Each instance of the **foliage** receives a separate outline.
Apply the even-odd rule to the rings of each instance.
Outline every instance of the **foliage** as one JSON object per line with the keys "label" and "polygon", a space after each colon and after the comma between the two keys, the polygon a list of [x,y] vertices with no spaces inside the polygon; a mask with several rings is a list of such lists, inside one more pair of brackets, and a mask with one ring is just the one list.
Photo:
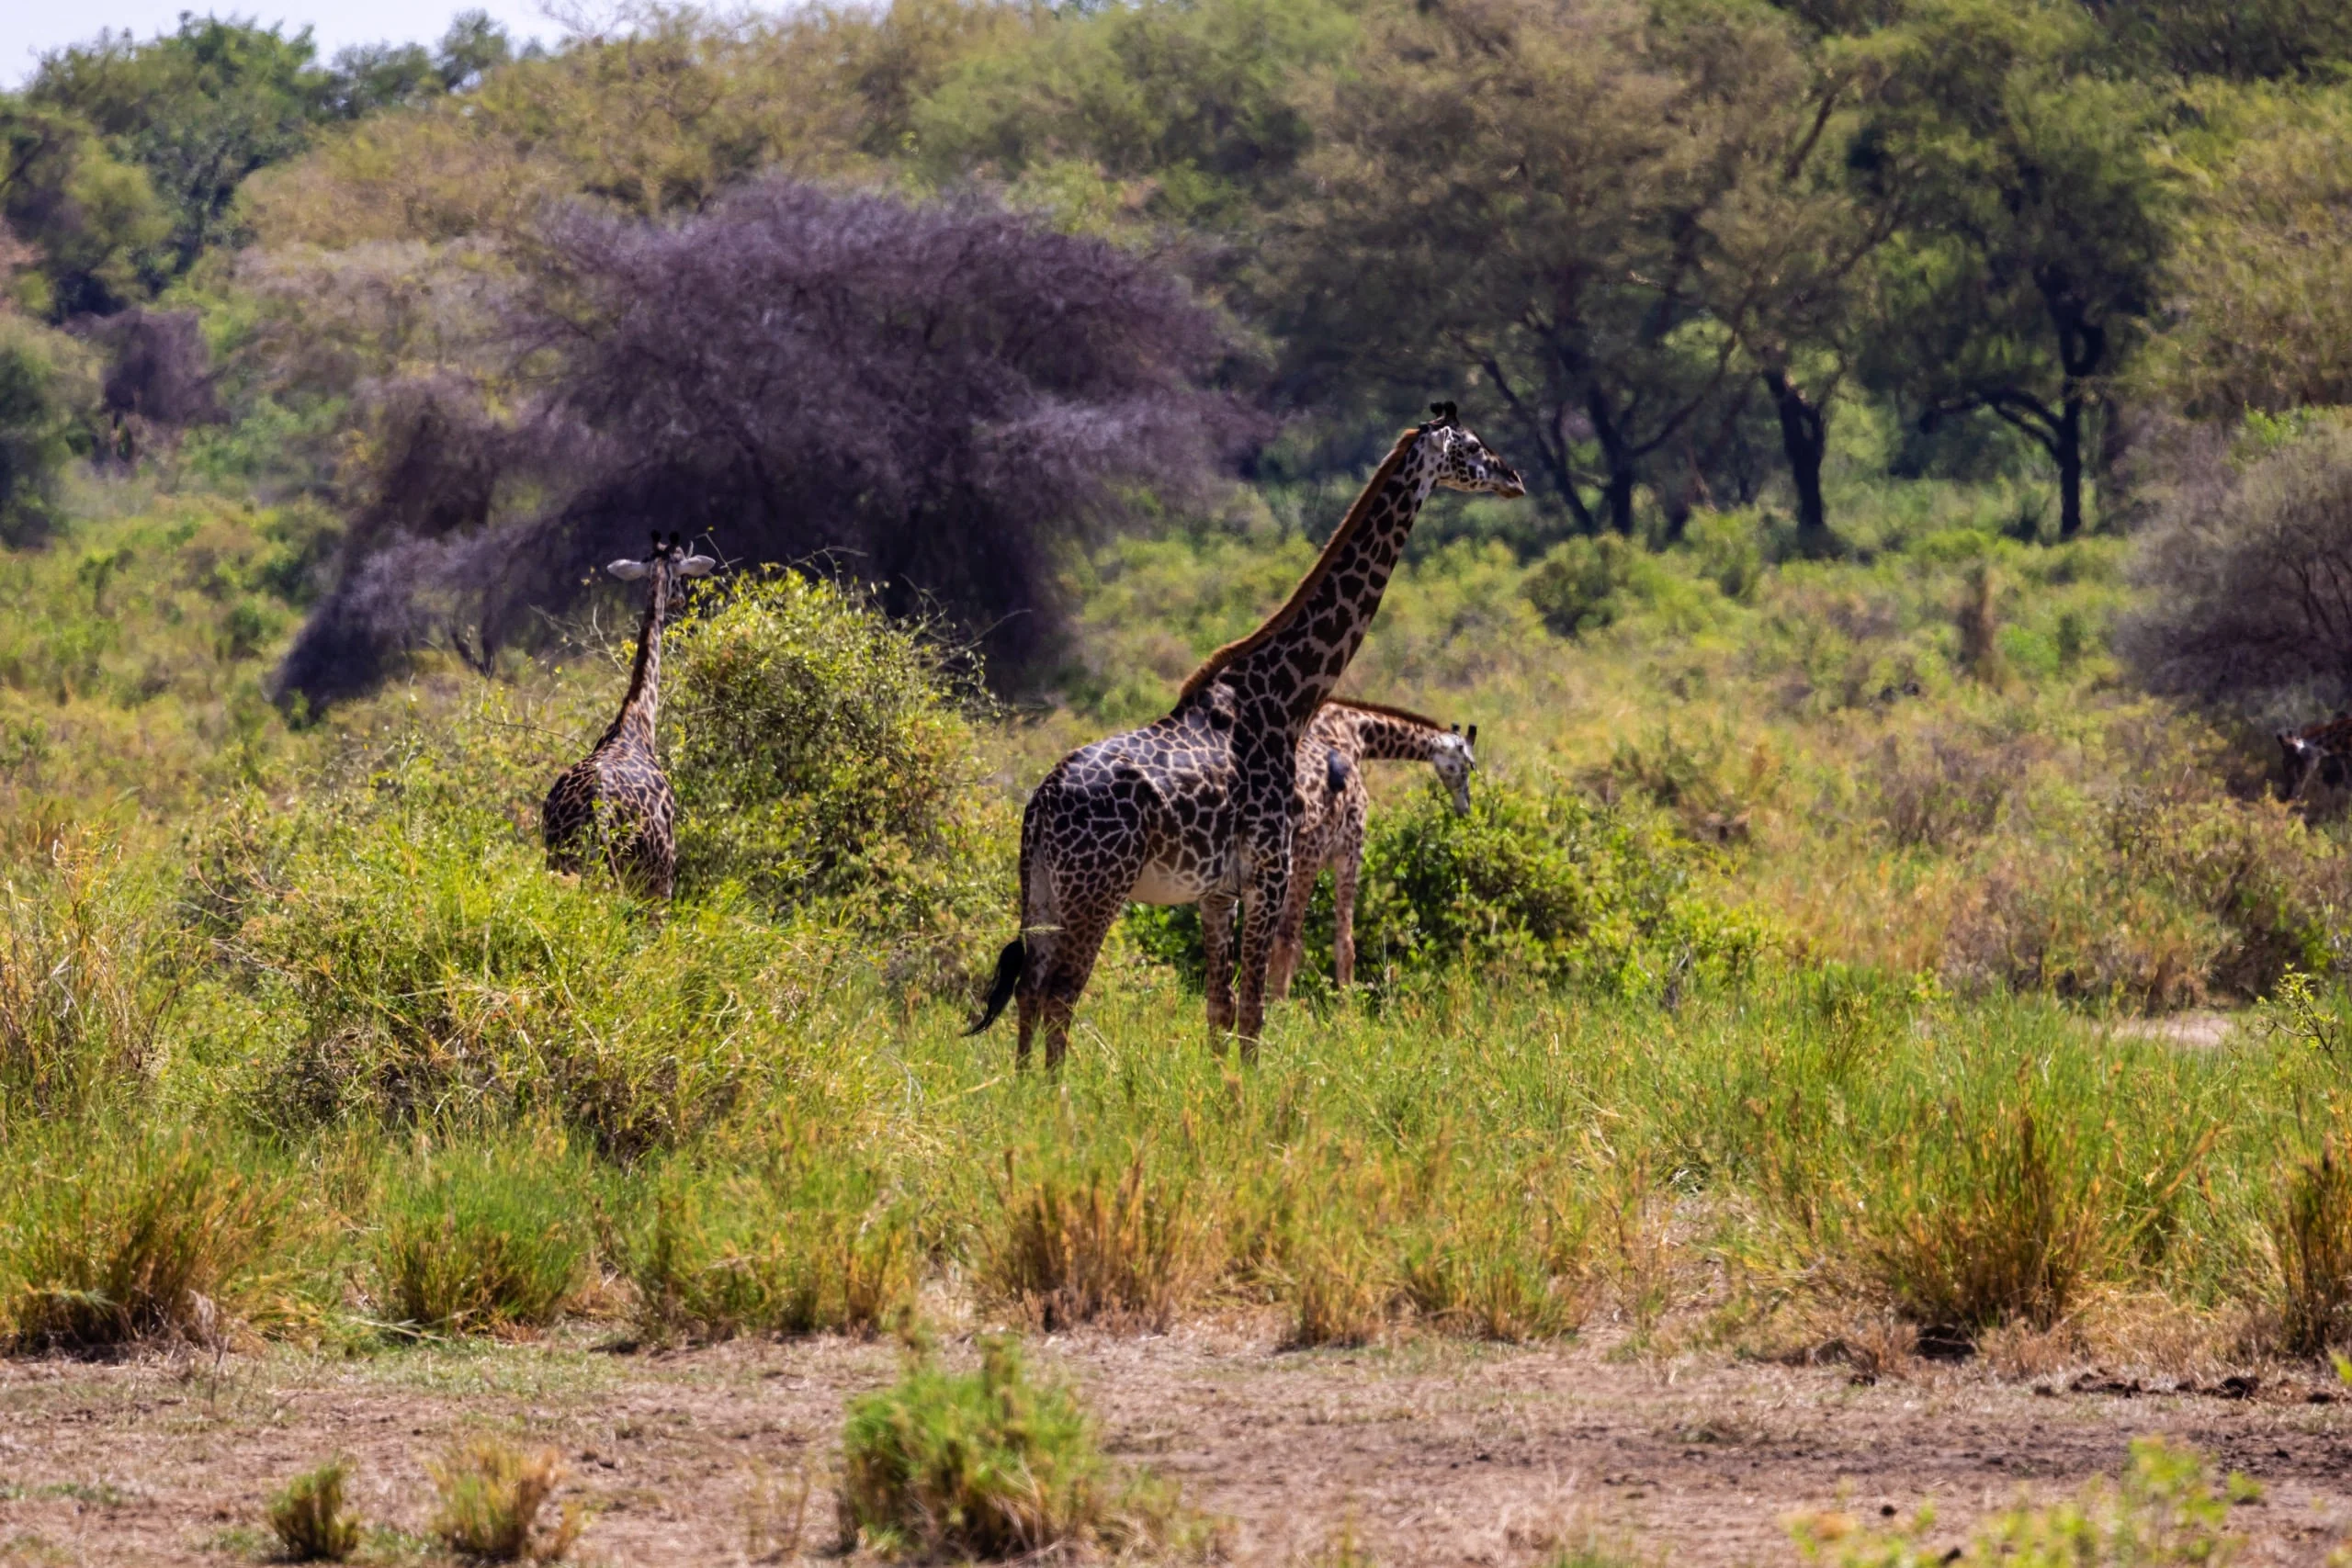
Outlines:
{"label": "foliage", "polygon": [[58,479],[82,438],[96,399],[88,354],[69,339],[11,314],[0,313],[0,543],[15,548],[41,542],[58,523]]}
{"label": "foliage", "polygon": [[2199,1455],[2162,1438],[2133,1438],[2120,1485],[2095,1484],[2072,1500],[2039,1506],[2022,1503],[1979,1524],[1963,1545],[1948,1552],[1927,1544],[1935,1517],[1928,1508],[1891,1531],[1861,1530],[1849,1514],[1825,1512],[1800,1517],[1791,1529],[1804,1558],[1842,1568],[1919,1568],[1930,1562],[2018,1564],[2019,1568],[2157,1568],[2161,1565],[2225,1564],[2236,1558],[2245,1541],[2224,1529],[2230,1503],[2258,1495],[2252,1483],[2233,1472],[2218,1493]]}
{"label": "foliage", "polygon": [[590,1249],[583,1231],[578,1168],[491,1152],[465,1151],[408,1174],[380,1206],[383,1224],[374,1245],[374,1265],[386,1311],[393,1323],[417,1331],[474,1333],[546,1326],[554,1321],[583,1282]]}
{"label": "foliage", "polygon": [[988,863],[976,813],[977,761],[968,684],[921,628],[892,621],[859,591],[789,571],[733,580],[699,593],[672,636],[664,671],[672,778],[679,796],[681,874],[690,887],[738,881],[760,905],[784,913],[824,900],[861,909],[865,924],[907,935],[937,923],[978,890],[957,885],[957,870]]}
{"label": "foliage", "polygon": [[2148,595],[2120,630],[2119,647],[2149,687],[2277,718],[2352,699],[2352,428],[2323,420],[2283,445],[2237,464],[2220,463],[2185,477],[2143,537],[2134,571]]}
{"label": "foliage", "polygon": [[2296,1162],[2285,1172],[2277,1206],[2268,1222],[2281,1276],[2281,1346],[2290,1354],[2314,1356],[2344,1345],[2352,1336],[2352,1176],[2347,1176],[2346,1152],[2338,1135],[2329,1137],[2313,1156]]}
{"label": "foliage", "polygon": [[538,1517],[564,1477],[564,1470],[554,1449],[528,1454],[495,1437],[481,1436],[458,1443],[438,1461],[426,1466],[437,1495],[431,1532],[456,1553],[487,1562],[561,1562],[586,1524],[578,1504],[568,1504],[551,1525]]}
{"label": "foliage", "polygon": [[963,1375],[919,1362],[894,1387],[852,1400],[844,1427],[842,1500],[845,1518],[877,1550],[1001,1559],[1087,1543],[1111,1528],[1116,1490],[1090,1424],[1067,1388],[1029,1380],[1017,1339],[983,1339],[979,1370]]}
{"label": "foliage", "polygon": [[5,1205],[0,1207],[0,1330],[17,1349],[105,1352],[152,1338],[221,1344],[232,1328],[234,1311],[267,1258],[284,1194],[267,1178],[253,1178],[194,1134],[157,1129],[60,1139],[17,1133]]}
{"label": "foliage", "polygon": [[[169,220],[141,167],[117,160],[88,123],[77,114],[0,96],[0,152],[5,152],[6,178],[0,181],[0,217],[13,238],[30,247],[32,265],[11,282],[15,300],[32,315],[54,319],[120,308],[145,292],[139,266],[143,254],[164,237]],[[8,255],[3,264],[13,272],[19,258]]]}
{"label": "foliage", "polygon": [[746,1170],[731,1172],[685,1161],[665,1172],[651,1195],[625,1261],[637,1292],[639,1325],[650,1337],[715,1340],[749,1333],[795,1336],[823,1332],[873,1335],[890,1325],[911,1306],[918,1265],[910,1220],[900,1201],[872,1169],[851,1165],[822,1144],[813,1147],[790,1145]]}
{"label": "foliage", "polygon": [[345,1510],[344,1489],[355,1467],[348,1459],[337,1459],[292,1479],[268,1504],[267,1519],[283,1558],[290,1562],[345,1561],[357,1549],[361,1534],[357,1518]]}
{"label": "foliage", "polygon": [[1193,1301],[1215,1269],[1215,1213],[1204,1195],[1186,1191],[1176,1178],[1150,1168],[1146,1150],[1138,1146],[1120,1170],[1118,1161],[1074,1162],[1047,1156],[1030,1159],[1027,1171],[1009,1154],[1000,1191],[1004,1221],[978,1270],[978,1285],[989,1296],[1013,1305],[1051,1332],[1091,1322],[1163,1332]]}

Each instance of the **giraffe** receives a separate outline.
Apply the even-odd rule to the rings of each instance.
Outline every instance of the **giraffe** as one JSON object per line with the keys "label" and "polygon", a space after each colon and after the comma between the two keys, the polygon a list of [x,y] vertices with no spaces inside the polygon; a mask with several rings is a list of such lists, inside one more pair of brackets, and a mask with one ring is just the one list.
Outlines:
{"label": "giraffe", "polygon": [[675,799],[655,746],[662,638],[674,579],[705,577],[717,564],[711,557],[685,554],[674,531],[667,547],[656,532],[647,558],[613,560],[605,570],[620,581],[650,580],[648,600],[628,690],[617,716],[585,758],[558,776],[543,805],[543,837],[550,869],[577,874],[584,867],[583,840],[594,840],[601,848],[603,859],[624,885],[640,896],[668,900],[673,893]]}
{"label": "giraffe", "polygon": [[1148,727],[1095,742],[1066,756],[1044,778],[1024,809],[1021,844],[1021,932],[1001,953],[986,1009],[967,1033],[983,1032],[1018,997],[1017,1065],[1026,1065],[1034,1034],[1043,1026],[1049,1070],[1060,1066],[1074,1010],[1112,923],[1129,898],[1161,905],[1202,902],[1204,931],[1230,931],[1236,903],[1241,907],[1238,1008],[1235,1000],[1235,944],[1225,939],[1207,943],[1207,1010],[1212,1032],[1238,1034],[1245,1057],[1255,1060],[1274,923],[1287,892],[1296,800],[1297,744],[1363,640],[1419,511],[1434,487],[1513,497],[1525,494],[1521,478],[1458,422],[1453,403],[1432,405],[1433,419],[1403,431],[1289,599],[1251,634],[1214,652],[1186,681],[1170,713]]}
{"label": "giraffe", "polygon": [[1267,987],[1276,999],[1286,998],[1302,955],[1302,931],[1306,912],[1320,872],[1328,866],[1334,874],[1334,973],[1339,987],[1351,985],[1354,958],[1353,909],[1362,864],[1369,801],[1360,765],[1365,761],[1426,761],[1449,791],[1457,816],[1470,810],[1469,778],[1475,765],[1476,724],[1464,732],[1401,708],[1345,699],[1330,699],[1318,710],[1299,749],[1298,782],[1302,811],[1295,842],[1289,891],[1276,930]]}
{"label": "giraffe", "polygon": [[2284,752],[2289,801],[2301,800],[2315,777],[2327,788],[2340,788],[2352,782],[2352,767],[2347,767],[2347,759],[2352,759],[2352,712],[2339,712],[2332,717],[2294,730],[2279,730],[2275,735]]}

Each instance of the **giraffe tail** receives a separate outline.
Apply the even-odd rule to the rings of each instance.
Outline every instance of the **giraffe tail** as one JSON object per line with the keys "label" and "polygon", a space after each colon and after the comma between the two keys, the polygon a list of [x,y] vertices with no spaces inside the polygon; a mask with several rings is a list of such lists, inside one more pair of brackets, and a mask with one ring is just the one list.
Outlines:
{"label": "giraffe tail", "polygon": [[967,1037],[980,1034],[991,1026],[1012,997],[1026,964],[1025,940],[1017,935],[1001,952],[984,1011],[977,1022],[965,1032]]}

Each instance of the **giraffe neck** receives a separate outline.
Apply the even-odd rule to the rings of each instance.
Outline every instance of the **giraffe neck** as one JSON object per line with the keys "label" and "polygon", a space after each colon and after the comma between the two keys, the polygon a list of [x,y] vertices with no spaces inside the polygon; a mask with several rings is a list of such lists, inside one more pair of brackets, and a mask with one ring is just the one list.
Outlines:
{"label": "giraffe neck", "polygon": [[1351,522],[1317,566],[1317,576],[1257,635],[1246,640],[1219,673],[1244,703],[1256,709],[1269,728],[1285,731],[1295,744],[1333,689],[1363,640],[1414,523],[1440,472],[1439,445],[1426,430],[1413,438],[1401,461],[1384,468],[1351,513]]}
{"label": "giraffe neck", "polygon": [[1356,757],[1367,761],[1429,761],[1434,758],[1442,738],[1449,732],[1435,726],[1408,719],[1396,715],[1354,710],[1350,726]]}
{"label": "giraffe neck", "polygon": [[624,743],[652,750],[658,714],[662,632],[665,625],[670,582],[668,562],[656,559],[650,573],[650,587],[629,683],[619,714],[600,742],[600,747]]}

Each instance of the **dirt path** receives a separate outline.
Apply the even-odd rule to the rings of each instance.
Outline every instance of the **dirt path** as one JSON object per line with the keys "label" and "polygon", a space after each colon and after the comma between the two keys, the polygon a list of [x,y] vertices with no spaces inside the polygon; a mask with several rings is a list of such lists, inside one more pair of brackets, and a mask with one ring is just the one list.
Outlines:
{"label": "dirt path", "polygon": [[[1343,1529],[1385,1563],[1527,1564],[1582,1529],[1631,1530],[1638,1549],[1678,1564],[1793,1562],[1782,1521],[1794,1509],[1839,1506],[1868,1515],[1934,1500],[1947,1534],[2024,1488],[2051,1493],[2118,1470],[2132,1436],[2171,1433],[2266,1483],[2264,1501],[2234,1511],[2256,1562],[2315,1562],[2352,1533],[2352,1406],[2307,1402],[2316,1386],[2268,1385],[2251,1397],[2074,1392],[2058,1377],[2044,1394],[1972,1368],[1917,1367],[1910,1376],[1857,1387],[1843,1369],[1767,1366],[1714,1356],[1647,1365],[1591,1345],[1531,1351],[1430,1343],[1379,1351],[1280,1355],[1242,1332],[1200,1329],[1149,1340],[1061,1336],[1035,1345],[1033,1359],[1078,1382],[1116,1452],[1182,1482],[1188,1498],[1229,1519],[1236,1562],[1283,1564],[1325,1551]],[[287,1476],[343,1450],[360,1461],[356,1501],[367,1518],[422,1529],[429,1498],[422,1463],[461,1430],[486,1428],[559,1446],[596,1515],[579,1555],[586,1562],[711,1564],[743,1562],[752,1495],[825,1463],[848,1395],[892,1378],[899,1353],[889,1344],[740,1345],[675,1355],[598,1354],[582,1341],[324,1360],[288,1355],[130,1364],[0,1363],[0,1564],[224,1563],[255,1559],[262,1499]],[[829,1500],[820,1494],[805,1540],[813,1551],[831,1537]],[[373,1556],[415,1554],[380,1539]]]}

